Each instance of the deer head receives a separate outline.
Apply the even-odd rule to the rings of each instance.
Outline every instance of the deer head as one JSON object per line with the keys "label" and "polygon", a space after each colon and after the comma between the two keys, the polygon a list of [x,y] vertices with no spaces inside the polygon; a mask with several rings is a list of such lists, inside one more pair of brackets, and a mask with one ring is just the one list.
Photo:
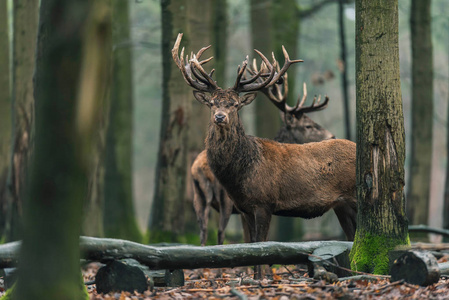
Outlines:
{"label": "deer head", "polygon": [[174,60],[181,72],[187,84],[194,88],[194,95],[197,100],[211,109],[211,123],[224,128],[228,127],[232,120],[238,119],[238,111],[244,106],[248,105],[255,99],[257,91],[272,85],[279,81],[286,72],[290,65],[299,62],[303,60],[290,60],[287,52],[283,46],[285,61],[283,67],[276,72],[277,61],[272,53],[272,63],[259,51],[255,49],[255,51],[262,59],[261,71],[256,73],[249,78],[243,78],[248,65],[248,56],[238,68],[237,77],[234,86],[226,89],[221,89],[217,84],[212,77],[214,69],[208,73],[204,70],[203,65],[210,61],[213,57],[204,60],[200,60],[201,56],[210,46],[205,47],[201,49],[195,54],[192,53],[184,59],[184,47],[181,51],[180,57],[178,54],[182,33],[179,33],[172,51],[172,55]]}

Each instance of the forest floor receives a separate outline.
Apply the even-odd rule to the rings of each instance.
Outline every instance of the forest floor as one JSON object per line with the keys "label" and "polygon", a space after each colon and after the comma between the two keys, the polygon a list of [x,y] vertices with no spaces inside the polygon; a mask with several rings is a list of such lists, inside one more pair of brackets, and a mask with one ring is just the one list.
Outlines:
{"label": "forest floor", "polygon": [[[272,274],[265,276],[264,280],[256,281],[248,274],[252,268],[211,269],[184,270],[185,285],[180,287],[154,287],[141,294],[124,292],[120,293],[98,294],[93,284],[88,286],[90,299],[117,299],[121,300],[136,299],[263,299],[277,299],[281,300],[294,299],[449,299],[449,277],[442,277],[438,283],[427,287],[422,287],[406,283],[402,281],[392,282],[388,279],[382,278],[371,280],[347,280],[330,283],[323,280],[317,280],[309,278],[306,267],[301,265],[295,266],[277,266],[273,268]],[[94,279],[99,264],[90,264],[84,270],[85,282]]]}

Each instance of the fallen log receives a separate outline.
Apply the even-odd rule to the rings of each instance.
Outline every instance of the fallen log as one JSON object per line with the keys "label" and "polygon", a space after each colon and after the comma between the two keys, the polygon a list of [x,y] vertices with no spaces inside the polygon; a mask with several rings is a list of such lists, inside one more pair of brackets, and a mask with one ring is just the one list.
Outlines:
{"label": "fallen log", "polygon": [[[171,270],[180,269],[213,268],[248,266],[260,264],[294,264],[307,263],[309,255],[317,248],[322,247],[338,245],[351,248],[353,242],[335,241],[307,242],[286,243],[282,242],[263,242],[255,243],[209,246],[181,246],[159,247],[149,246],[124,240],[103,238],[81,237],[80,244],[81,258],[104,263],[125,258],[132,258],[147,266],[151,269],[166,269]],[[20,242],[15,242],[10,244],[0,245],[0,268],[17,266]]]}
{"label": "fallen log", "polygon": [[[390,269],[391,281],[403,280],[406,282],[422,286],[427,286],[438,282],[440,277],[440,268],[435,257],[429,252],[425,251],[407,250],[397,258],[393,260]],[[390,260],[393,258],[390,254]]]}
{"label": "fallen log", "polygon": [[431,227],[424,225],[409,225],[408,228],[409,232],[422,232],[427,233],[438,234],[447,237],[449,237],[449,230]]}

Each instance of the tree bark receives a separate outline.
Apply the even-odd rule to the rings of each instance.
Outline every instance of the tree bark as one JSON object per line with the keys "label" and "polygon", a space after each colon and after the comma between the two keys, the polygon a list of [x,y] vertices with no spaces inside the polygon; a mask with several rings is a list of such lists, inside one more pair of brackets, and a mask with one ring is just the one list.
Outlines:
{"label": "tree bark", "polygon": [[11,161],[11,169],[9,181],[9,193],[8,216],[6,236],[6,240],[11,241],[21,238],[22,234],[23,199],[28,169],[28,163],[32,150],[32,146],[34,126],[33,76],[35,63],[35,47],[37,34],[38,14],[38,0],[18,0],[13,2],[13,49],[12,57],[13,61],[12,84],[13,118],[13,147]]}
{"label": "tree bark", "polygon": [[40,8],[39,32],[35,82],[36,112],[36,140],[34,156],[32,163],[29,189],[26,194],[24,239],[20,255],[19,276],[15,293],[16,299],[89,299],[84,286],[80,286],[79,248],[79,236],[82,217],[82,202],[86,195],[87,179],[90,153],[105,88],[106,76],[109,70],[107,63],[110,40],[110,15],[108,1],[96,1],[91,5],[91,1],[68,1],[42,0]]}
{"label": "tree bark", "polygon": [[10,84],[11,80],[10,63],[10,48],[8,19],[8,1],[0,1],[0,70],[4,70],[0,74],[0,240],[3,238],[6,224],[7,212],[7,182],[9,169],[11,161],[12,124],[11,95]]}
{"label": "tree bark", "polygon": [[182,77],[177,67],[173,62],[171,55],[171,51],[178,33],[185,31],[187,0],[165,0],[161,2],[162,25],[162,51],[163,55],[162,62],[163,67],[162,106],[162,116],[160,136],[160,142],[156,172],[156,178],[154,198],[149,221],[149,242],[176,242],[181,237],[185,220],[184,215],[186,202],[184,198],[185,196],[187,165],[187,155],[188,129],[187,123],[191,108],[191,93],[187,85],[183,83]]}
{"label": "tree bark", "polygon": [[358,205],[357,228],[356,235],[351,253],[351,267],[355,270],[378,274],[386,274],[388,270],[388,251],[399,245],[409,244],[405,207],[404,190],[405,135],[400,84],[398,38],[398,1],[364,0],[356,0],[356,85],[357,107],[357,157],[356,178]]}
{"label": "tree bark", "polygon": [[109,123],[106,138],[105,180],[104,189],[104,228],[106,236],[126,239],[134,241],[141,241],[142,237],[136,222],[133,201],[132,173],[133,111],[132,68],[132,55],[130,47],[115,47],[130,39],[129,1],[113,0],[113,25],[112,40],[114,44],[112,56],[113,62],[112,81],[110,97]]}
{"label": "tree bark", "polygon": [[408,185],[407,206],[407,214],[411,224],[427,224],[428,220],[430,189],[430,184],[432,153],[433,109],[433,50],[431,36],[431,0],[412,0],[410,22],[411,28],[412,60],[412,123],[410,173]]}

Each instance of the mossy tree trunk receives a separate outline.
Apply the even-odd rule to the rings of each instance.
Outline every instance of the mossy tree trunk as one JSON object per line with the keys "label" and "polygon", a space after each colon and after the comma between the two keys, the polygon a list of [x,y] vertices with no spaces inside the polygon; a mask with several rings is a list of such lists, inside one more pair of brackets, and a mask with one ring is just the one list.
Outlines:
{"label": "mossy tree trunk", "polygon": [[385,275],[388,271],[388,251],[398,245],[409,244],[405,207],[404,186],[405,137],[400,84],[398,34],[398,1],[372,0],[356,0],[356,88],[357,120],[357,190],[358,206],[357,229],[353,247],[350,254],[351,267],[355,270]]}
{"label": "mossy tree trunk", "polygon": [[31,172],[29,189],[26,196],[24,237],[22,246],[17,291],[17,299],[89,299],[84,286],[80,286],[79,245],[79,237],[82,214],[83,200],[86,196],[87,179],[90,152],[101,109],[101,101],[104,97],[106,77],[109,73],[108,56],[103,54],[109,52],[111,23],[108,0],[91,2],[86,0],[67,1],[42,0],[41,5],[35,81],[36,113],[36,142]]}
{"label": "mossy tree trunk", "polygon": [[431,35],[431,0],[412,0],[410,22],[411,29],[412,63],[412,122],[410,173],[408,185],[407,204],[407,214],[411,224],[427,224],[428,222],[432,149],[433,115],[433,51]]}
{"label": "mossy tree trunk", "polygon": [[185,194],[187,165],[188,121],[191,109],[191,91],[183,81],[182,76],[172,58],[171,53],[177,34],[181,32],[186,33],[185,42],[189,40],[186,28],[186,14],[187,0],[161,0],[162,26],[162,64],[163,68],[162,105],[162,115],[158,161],[156,169],[156,178],[154,198],[149,221],[149,242],[177,242],[181,241],[185,219],[184,214],[186,207]]}
{"label": "mossy tree trunk", "polygon": [[131,48],[115,46],[130,40],[129,1],[113,0],[113,29],[112,33],[113,49],[113,66],[110,99],[109,124],[106,136],[106,150],[104,196],[104,228],[106,237],[120,238],[140,242],[142,237],[136,221],[133,202],[132,167],[133,108],[132,71],[132,61]]}
{"label": "mossy tree trunk", "polygon": [[11,154],[12,128],[12,116],[11,103],[10,84],[11,80],[10,65],[10,48],[8,19],[8,8],[7,1],[0,1],[0,70],[3,70],[0,74],[0,240],[2,240],[5,229],[7,213],[7,181],[10,163]]}
{"label": "mossy tree trunk", "polygon": [[18,0],[13,2],[13,42],[12,55],[13,63],[12,90],[13,112],[13,144],[10,175],[9,181],[8,214],[6,233],[6,240],[10,241],[19,239],[22,235],[23,195],[25,187],[28,170],[28,162],[33,147],[34,115],[33,80],[35,57],[35,47],[37,34],[38,14],[38,0]]}

